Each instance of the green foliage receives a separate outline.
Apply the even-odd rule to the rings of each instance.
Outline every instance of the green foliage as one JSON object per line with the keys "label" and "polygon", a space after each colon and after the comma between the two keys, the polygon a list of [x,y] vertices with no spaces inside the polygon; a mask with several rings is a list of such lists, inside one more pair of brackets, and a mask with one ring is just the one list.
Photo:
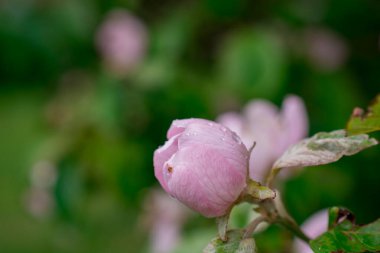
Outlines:
{"label": "green foliage", "polygon": [[226,85],[237,91],[245,97],[258,96],[268,98],[273,97],[280,89],[282,85],[286,71],[284,70],[286,59],[283,46],[277,36],[269,30],[263,28],[256,31],[247,29],[233,35],[226,41],[221,49],[218,72],[221,83]]}
{"label": "green foliage", "polygon": [[359,134],[368,133],[380,130],[380,93],[376,98],[373,104],[368,107],[368,111],[366,112],[359,108],[355,108],[347,125],[346,129],[348,134],[351,135]]}
{"label": "green foliage", "polygon": [[209,243],[210,239],[214,237],[215,235],[215,227],[209,228],[211,227],[206,227],[208,228],[202,228],[195,230],[190,233],[185,234],[185,235],[180,244],[174,249],[173,253],[187,253],[202,252],[205,246]]}
{"label": "green foliage", "polygon": [[311,241],[310,244],[315,253],[345,252],[355,253],[368,252],[376,252],[380,251],[380,218],[372,223],[362,226],[355,224],[355,219],[352,213],[346,209],[334,207],[329,210],[329,231],[323,234],[314,240]]}

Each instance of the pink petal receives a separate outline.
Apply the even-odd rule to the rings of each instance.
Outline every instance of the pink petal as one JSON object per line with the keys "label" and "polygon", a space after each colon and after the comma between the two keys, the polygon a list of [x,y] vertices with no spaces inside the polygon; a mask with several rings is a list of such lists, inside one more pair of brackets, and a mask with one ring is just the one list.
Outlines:
{"label": "pink petal", "polygon": [[165,162],[169,160],[178,149],[178,141],[179,135],[177,135],[165,142],[165,143],[162,147],[158,148],[154,153],[154,160],[153,158],[155,175],[158,180],[162,186],[165,190],[166,191],[168,191],[167,184],[165,180],[164,179],[163,170]]}
{"label": "pink petal", "polygon": [[145,199],[145,203],[146,212],[143,216],[144,220],[149,222],[150,228],[150,240],[151,238],[150,252],[155,253],[165,253],[173,251],[178,243],[180,242],[182,226],[189,214],[188,209],[177,200],[172,198],[162,191],[154,190],[149,192],[149,196]]}
{"label": "pink petal", "polygon": [[259,99],[252,100],[252,101],[246,105],[243,113],[247,120],[251,123],[256,123],[256,122],[259,118],[264,117],[265,120],[267,120],[271,121],[276,120],[277,117],[279,112],[276,106],[270,102],[265,100]]}
{"label": "pink petal", "polygon": [[221,125],[214,122],[206,124],[197,122],[189,125],[180,137],[178,143],[179,149],[200,145],[208,146],[209,147],[218,150],[219,153],[233,165],[233,169],[244,175],[248,175],[247,166],[248,151],[238,136],[227,128]]}
{"label": "pink petal", "polygon": [[286,97],[283,103],[281,117],[283,130],[285,138],[283,145],[283,152],[291,145],[296,143],[307,136],[308,132],[308,119],[306,109],[304,104],[301,98],[294,95],[290,95]]}
{"label": "pink petal", "polygon": [[[243,131],[243,118],[237,113],[232,112],[228,112],[219,116],[216,120],[219,123],[227,127],[238,135],[241,136]],[[243,142],[245,141],[243,140],[242,140]]]}
{"label": "pink petal", "polygon": [[224,215],[228,210],[232,204],[238,197],[245,186],[245,175],[239,172],[239,169],[234,168],[231,164],[220,152],[217,148],[201,144],[195,145],[182,148],[178,151],[169,165],[172,169],[172,175],[168,183],[168,187],[173,196],[191,208],[199,212],[207,217],[216,217]]}
{"label": "pink petal", "polygon": [[254,180],[263,183],[265,182],[265,179],[269,172],[275,159],[272,148],[264,142],[258,141],[254,149],[252,150],[250,159],[249,164],[249,177]]}
{"label": "pink petal", "polygon": [[256,140],[256,145],[251,154],[249,174],[251,179],[261,182],[263,182],[271,167],[276,157],[279,141],[281,137],[281,132],[278,109],[271,103],[263,100],[256,100],[247,105],[244,111],[244,115],[247,121],[246,126],[246,130],[243,134],[243,139],[247,139],[246,142],[251,143]]}
{"label": "pink petal", "polygon": [[167,133],[167,137],[169,140],[172,136],[177,135],[183,132],[188,125],[192,123],[208,124],[212,124],[214,122],[206,120],[195,118],[190,118],[192,119],[188,119],[174,120],[171,125]]}
{"label": "pink petal", "polygon": [[298,96],[291,95],[286,98],[283,103],[283,109],[281,113],[275,105],[265,100],[254,100],[246,106],[241,116],[236,113],[227,113],[218,117],[218,122],[228,127],[237,133],[248,149],[252,146],[253,142],[257,143],[251,155],[249,169],[249,177],[257,181],[262,182],[270,170],[274,161],[291,145],[296,143],[307,135],[308,121],[305,107],[302,100]]}

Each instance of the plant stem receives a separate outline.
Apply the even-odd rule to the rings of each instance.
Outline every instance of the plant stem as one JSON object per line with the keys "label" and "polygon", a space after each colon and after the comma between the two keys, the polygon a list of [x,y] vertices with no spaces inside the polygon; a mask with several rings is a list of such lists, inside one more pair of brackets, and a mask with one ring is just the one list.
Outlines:
{"label": "plant stem", "polygon": [[[263,216],[270,222],[279,224],[289,230],[298,237],[304,241],[308,243],[310,240],[307,235],[306,236],[291,216],[284,210],[283,209],[280,213],[279,211],[274,200],[266,200],[261,203],[261,211]],[[277,199],[277,201],[281,201],[281,199]]]}
{"label": "plant stem", "polygon": [[255,219],[251,221],[251,222],[247,227],[243,236],[243,238],[249,238],[256,229],[260,223],[266,221],[266,218],[262,216],[260,216]]}
{"label": "plant stem", "polygon": [[278,217],[276,223],[280,224],[289,230],[298,237],[307,243],[309,243],[310,239],[300,228],[295,222],[296,221],[286,218],[282,217]]}

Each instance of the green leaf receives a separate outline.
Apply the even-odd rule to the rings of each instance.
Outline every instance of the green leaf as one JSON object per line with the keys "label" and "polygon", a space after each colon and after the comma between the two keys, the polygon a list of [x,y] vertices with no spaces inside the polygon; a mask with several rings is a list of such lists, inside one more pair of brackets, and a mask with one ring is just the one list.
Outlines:
{"label": "green leaf", "polygon": [[212,239],[210,243],[206,247],[203,251],[203,253],[256,253],[256,246],[255,242],[253,238],[243,238],[244,230],[231,230],[227,232],[228,239],[226,242],[222,241],[219,237]]}
{"label": "green leaf", "polygon": [[374,222],[364,226],[359,226],[355,224],[355,217],[348,209],[334,207],[329,210],[329,231],[328,231],[309,243],[315,253],[345,252],[355,253],[368,252],[375,252],[380,251],[380,218]]}
{"label": "green leaf", "polygon": [[345,130],[337,130],[332,132],[321,132],[316,134],[312,137],[304,140],[292,146],[275,162],[273,171],[278,173],[279,169],[288,168],[314,166],[326,164],[334,162],[345,156],[349,156],[357,153],[362,150],[377,144],[378,142],[374,139],[364,134],[352,136],[346,136]]}
{"label": "green leaf", "polygon": [[359,134],[368,133],[380,130],[380,93],[376,98],[374,102],[368,108],[367,112],[360,108],[355,108],[348,123],[346,128],[348,135],[352,135]]}

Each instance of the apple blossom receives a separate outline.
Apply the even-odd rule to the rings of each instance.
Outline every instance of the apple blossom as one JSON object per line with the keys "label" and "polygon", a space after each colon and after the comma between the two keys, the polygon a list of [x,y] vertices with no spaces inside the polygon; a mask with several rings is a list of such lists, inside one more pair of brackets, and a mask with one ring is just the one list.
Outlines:
{"label": "apple blossom", "polygon": [[255,140],[257,144],[253,150],[250,160],[249,171],[250,178],[257,181],[262,182],[268,174],[275,160],[280,157],[289,146],[296,143],[307,136],[308,122],[305,107],[303,101],[298,97],[294,95],[289,95],[284,100],[281,111],[268,101],[259,99],[251,101],[245,108],[242,114],[230,112],[220,115],[216,120],[238,134],[248,149]]}
{"label": "apple blossom", "polygon": [[349,55],[349,49],[344,39],[336,33],[323,27],[307,29],[304,34],[304,42],[306,46],[306,55],[311,63],[315,66],[322,70],[333,71],[338,69],[342,67],[346,62]]}
{"label": "apple blossom", "polygon": [[186,119],[182,120],[174,120],[167,133],[168,140],[163,146],[158,148],[154,154],[154,165],[155,175],[162,186],[169,194],[189,207],[207,217],[219,217],[227,214],[234,203],[242,192],[246,185],[248,170],[248,162],[249,152],[238,136],[233,132],[227,128],[217,123],[211,121],[200,119]]}
{"label": "apple blossom", "polygon": [[116,74],[124,74],[129,72],[135,68],[137,64],[141,61],[146,51],[148,34],[145,25],[136,17],[128,11],[116,9],[110,12],[106,17],[104,21],[99,28],[96,38],[96,46],[104,61],[107,68],[114,72]]}

